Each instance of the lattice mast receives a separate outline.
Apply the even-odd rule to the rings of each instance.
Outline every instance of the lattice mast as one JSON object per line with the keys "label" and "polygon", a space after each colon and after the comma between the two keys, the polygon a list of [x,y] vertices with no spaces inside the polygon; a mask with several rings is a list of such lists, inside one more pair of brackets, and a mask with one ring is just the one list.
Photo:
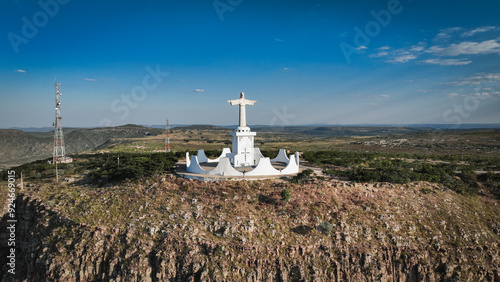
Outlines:
{"label": "lattice mast", "polygon": [[170,143],[170,130],[169,121],[167,118],[166,123],[166,130],[165,147],[165,151],[166,153],[171,152]]}
{"label": "lattice mast", "polygon": [[61,99],[60,84],[56,82],[55,85],[55,100],[56,104],[55,109],[55,118],[54,127],[55,127],[54,136],[53,162],[54,164],[61,161],[65,158],[65,149],[63,132],[62,123],[62,118],[60,109],[61,107]]}

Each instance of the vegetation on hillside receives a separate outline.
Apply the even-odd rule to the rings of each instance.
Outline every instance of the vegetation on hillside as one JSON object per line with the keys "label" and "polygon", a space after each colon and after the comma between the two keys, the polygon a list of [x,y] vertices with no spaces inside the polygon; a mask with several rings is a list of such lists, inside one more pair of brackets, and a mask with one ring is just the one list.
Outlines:
{"label": "vegetation on hillside", "polygon": [[[336,151],[310,151],[303,154],[304,159],[313,164],[324,166],[324,173],[332,176],[347,177],[350,181],[361,182],[385,182],[401,184],[417,181],[427,181],[442,184],[448,188],[460,193],[476,193],[479,187],[478,178],[475,171],[479,170],[488,171],[500,171],[500,157],[482,158],[471,156],[462,157],[464,161],[460,161],[460,156],[438,155],[399,154],[395,153],[356,152]],[[480,180],[490,182],[489,186],[496,193],[500,192],[496,175],[491,172],[485,176],[481,176]]]}
{"label": "vegetation on hillside", "polygon": [[[400,184],[415,181],[426,181],[438,183],[460,193],[477,193],[483,186],[500,195],[499,181],[496,172],[500,171],[500,130],[479,130],[445,131],[409,128],[322,127],[294,127],[278,128],[264,127],[255,140],[256,144],[264,155],[272,158],[276,156],[279,148],[286,148],[292,151],[304,151],[302,158],[312,164],[323,168],[325,174],[338,177],[343,177],[355,182],[387,182]],[[186,152],[196,154],[198,149],[204,149],[208,158],[215,158],[219,156],[223,147],[229,147],[231,143],[227,128],[210,126],[190,126],[171,129],[172,148],[176,152],[168,157],[162,153],[164,144],[164,130],[131,125],[116,127],[88,129],[74,129],[66,136],[69,152],[73,146],[97,150],[98,154],[77,155],[77,163],[59,165],[59,175],[66,177],[81,174],[85,175],[85,180],[102,185],[107,183],[149,176],[171,170],[176,160],[184,157]],[[8,138],[4,138],[10,155],[6,159],[16,158],[20,163],[28,161],[20,150],[35,137],[48,142],[42,142],[48,151],[51,136],[46,133],[39,136],[35,133],[25,133],[21,131],[9,131],[2,134],[14,140],[9,143]],[[18,170],[24,172],[25,177],[36,179],[53,178],[55,174],[55,167],[49,164],[47,159],[19,166]],[[304,183],[317,176],[306,170],[293,178],[292,183]],[[330,137],[335,135],[348,133],[357,136]],[[36,152],[40,151],[35,142],[32,149]],[[490,172],[485,174],[477,174],[477,171]],[[374,134],[378,136],[360,136]]]}
{"label": "vegetation on hillside", "polygon": [[106,155],[87,157],[90,163],[86,165],[86,169],[91,169],[89,176],[93,181],[101,184],[105,184],[109,182],[115,182],[122,181],[126,179],[132,180],[152,176],[156,174],[161,174],[173,170],[174,166],[177,161],[177,159],[173,153],[149,153],[141,154],[128,153],[116,155],[117,154],[104,154]]}
{"label": "vegetation on hillside", "polygon": [[[174,153],[146,153],[142,154],[134,153],[123,153],[119,154],[88,154],[76,156],[75,161],[71,163],[64,163],[58,164],[58,173],[61,179],[75,177],[81,178],[83,175],[83,181],[95,184],[102,185],[112,182],[120,182],[126,180],[134,180],[164,173],[173,170],[178,158]],[[50,159],[34,162],[11,168],[19,175],[23,173],[24,178],[28,180],[39,179],[53,179],[55,176],[55,165],[49,163]],[[8,170],[2,172],[2,179],[7,181],[7,177]]]}

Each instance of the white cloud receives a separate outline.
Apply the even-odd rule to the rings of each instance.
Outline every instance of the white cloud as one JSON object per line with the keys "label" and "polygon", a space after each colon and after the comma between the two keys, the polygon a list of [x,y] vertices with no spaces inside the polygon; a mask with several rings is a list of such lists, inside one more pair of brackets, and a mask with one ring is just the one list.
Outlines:
{"label": "white cloud", "polygon": [[439,89],[418,89],[417,92],[424,94],[431,93],[435,93],[440,92],[447,91],[449,90]]}
{"label": "white cloud", "polygon": [[433,40],[436,41],[444,40],[449,38],[453,35],[452,34],[461,30],[463,29],[459,27],[453,27],[451,28],[441,29],[437,35],[435,36]]}
{"label": "white cloud", "polygon": [[491,94],[493,93],[489,92],[475,92],[477,93],[472,93],[468,95],[463,95],[466,96],[470,96],[483,97],[485,98],[493,96]]}
{"label": "white cloud", "polygon": [[467,31],[461,34],[462,37],[469,37],[475,35],[477,33],[487,32],[488,31],[493,30],[497,27],[491,26],[484,26],[468,31]]}
{"label": "white cloud", "polygon": [[275,41],[278,42],[284,42],[284,40],[277,38],[275,38]]}
{"label": "white cloud", "polygon": [[450,93],[445,96],[451,97],[455,97],[459,95],[456,93]]}
{"label": "white cloud", "polygon": [[489,82],[493,82],[500,81],[500,73],[484,73],[480,74],[485,81]]}
{"label": "white cloud", "polygon": [[365,50],[369,48],[368,47],[363,45],[361,46],[360,46],[356,48],[354,48],[360,52],[358,53],[365,53]]}
{"label": "white cloud", "polygon": [[439,65],[448,66],[455,65],[453,66],[462,65],[466,65],[471,63],[473,61],[468,60],[458,59],[428,59],[421,62],[428,64],[435,64]]}
{"label": "white cloud", "polygon": [[371,54],[368,56],[374,58],[387,56],[389,55],[389,53],[385,51],[380,51],[380,52],[373,54]]}
{"label": "white cloud", "polygon": [[[494,30],[500,30],[500,27],[488,26],[484,26],[469,30],[459,27],[454,27],[445,29],[441,29],[435,38],[442,41],[438,44],[428,47],[425,40],[409,46],[398,49],[393,49],[389,46],[382,46],[374,50],[377,50],[368,56],[374,58],[386,57],[386,62],[393,63],[406,63],[421,57],[421,63],[448,66],[461,66],[471,64],[472,60],[469,58],[439,58],[442,57],[455,57],[467,55],[477,55],[500,54],[500,38],[490,39],[482,41],[470,41],[472,40],[463,41],[459,35],[461,34],[465,37],[473,36],[478,33]],[[368,49],[365,46],[359,46],[358,50]],[[443,38],[447,41],[451,41],[452,35],[454,40],[449,43],[444,43]]]}
{"label": "white cloud", "polygon": [[383,94],[379,96],[381,96],[381,97],[385,98],[389,98],[390,96],[391,95]]}
{"label": "white cloud", "polygon": [[396,63],[405,63],[409,61],[417,58],[417,56],[413,54],[401,54],[403,55],[399,55],[392,59],[387,61],[387,62]]}
{"label": "white cloud", "polygon": [[425,43],[422,42],[416,45],[413,45],[410,50],[411,51],[416,52],[420,52],[424,50],[425,48]]}
{"label": "white cloud", "polygon": [[285,70],[285,71],[290,69],[288,67],[284,67],[283,70]]}
{"label": "white cloud", "polygon": [[441,56],[457,56],[461,55],[482,54],[489,54],[496,53],[500,54],[500,43],[495,40],[487,40],[482,42],[470,42],[466,41],[456,44],[452,44],[446,47],[434,46],[430,47],[426,52],[435,54]]}
{"label": "white cloud", "polygon": [[370,57],[377,57],[390,56],[390,59],[386,60],[386,62],[395,63],[405,63],[415,59],[425,50],[425,42],[420,42],[408,48],[402,48],[394,50],[389,52],[385,51],[387,48],[384,48],[385,50],[382,50],[375,54],[370,55]]}
{"label": "white cloud", "polygon": [[89,81],[97,81],[97,79],[85,78],[84,79],[84,80]]}
{"label": "white cloud", "polygon": [[458,86],[465,85],[480,85],[481,83],[494,82],[499,82],[500,80],[500,73],[478,73],[476,75],[464,78],[459,79],[453,82],[447,83],[444,84],[450,85],[454,85]]}
{"label": "white cloud", "polygon": [[193,92],[203,92],[206,90],[202,89],[197,89],[193,90]]}
{"label": "white cloud", "polygon": [[21,69],[17,69],[19,70],[15,70],[17,71],[15,72],[26,73],[26,71]]}

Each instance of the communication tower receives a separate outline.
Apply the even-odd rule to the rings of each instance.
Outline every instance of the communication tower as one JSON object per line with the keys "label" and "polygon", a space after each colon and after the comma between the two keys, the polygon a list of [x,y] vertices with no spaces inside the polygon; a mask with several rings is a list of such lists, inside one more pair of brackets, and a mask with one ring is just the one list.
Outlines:
{"label": "communication tower", "polygon": [[54,136],[53,162],[55,165],[58,162],[65,161],[65,149],[63,132],[62,123],[62,118],[60,110],[61,105],[61,101],[60,84],[56,82],[55,85],[55,99],[56,103],[55,110],[55,118],[54,127],[55,127]]}
{"label": "communication tower", "polygon": [[165,151],[166,153],[171,152],[170,143],[170,130],[169,121],[167,118],[166,125],[166,132],[165,147]]}

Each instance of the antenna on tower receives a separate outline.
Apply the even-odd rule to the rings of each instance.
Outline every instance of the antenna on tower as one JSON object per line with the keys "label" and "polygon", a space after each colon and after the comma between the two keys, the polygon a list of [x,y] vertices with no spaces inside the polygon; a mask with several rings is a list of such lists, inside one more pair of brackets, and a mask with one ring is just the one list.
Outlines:
{"label": "antenna on tower", "polygon": [[62,125],[62,117],[60,109],[61,107],[61,99],[60,84],[55,81],[55,100],[56,104],[55,109],[55,120],[54,125],[55,129],[54,134],[54,140],[53,159],[53,163],[57,165],[57,161],[58,162],[65,160],[65,149],[63,132]]}
{"label": "antenna on tower", "polygon": [[165,147],[165,151],[166,153],[171,152],[170,143],[170,130],[169,121],[167,118],[166,123],[166,132]]}

